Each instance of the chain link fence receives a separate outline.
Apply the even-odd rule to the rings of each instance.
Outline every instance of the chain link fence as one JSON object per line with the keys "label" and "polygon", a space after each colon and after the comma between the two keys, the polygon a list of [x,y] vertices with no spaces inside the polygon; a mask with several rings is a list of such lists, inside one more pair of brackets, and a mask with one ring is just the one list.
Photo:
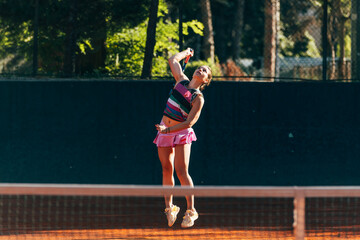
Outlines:
{"label": "chain link fence", "polygon": [[357,39],[351,27],[355,22],[351,21],[352,12],[351,0],[340,0],[318,1],[314,0],[294,1],[285,1],[269,0],[265,2],[265,25],[264,56],[262,65],[264,76],[269,77],[277,77],[278,79],[323,80],[336,80],[347,81],[355,78],[352,74],[351,60],[352,42],[356,44]]}
{"label": "chain link fence", "polygon": [[[270,81],[325,80],[352,81],[359,80],[359,67],[360,47],[359,15],[360,4],[355,0],[258,0],[260,5],[256,19],[247,19],[248,13],[243,13],[243,31],[245,37],[239,39],[242,55],[231,63],[227,61],[219,62],[222,72],[214,79],[249,81],[261,80]],[[92,0],[88,2],[87,11],[83,11],[79,0],[63,5],[60,1],[52,0],[50,5],[43,6],[42,0],[34,0],[27,6],[13,2],[17,10],[1,11],[0,20],[0,44],[0,75],[5,76],[49,76],[64,77],[66,69],[74,72],[77,77],[107,77],[135,79],[139,78],[140,73],[116,74],[107,72],[109,53],[114,55],[109,59],[115,62],[115,66],[121,68],[119,61],[127,62],[120,57],[126,52],[134,52],[129,46],[138,48],[133,39],[124,37],[124,32],[117,32],[115,25],[119,22],[134,27],[133,35],[137,34],[139,24],[133,19],[119,19],[122,4],[126,4],[125,0],[111,1]],[[143,5],[135,3],[144,1],[130,1],[129,4],[143,11],[142,18],[147,18]],[[113,13],[105,18],[98,18],[96,14],[108,13],[115,6],[119,7],[118,13]],[[123,37],[117,42],[111,42],[106,35],[110,28],[114,36]],[[219,30],[214,23],[215,49],[219,48]],[[259,38],[252,41],[246,29],[259,32]],[[215,1],[210,1],[213,5],[213,11],[217,11]],[[249,4],[245,1],[242,6],[249,8]],[[167,74],[153,78],[167,78]],[[254,54],[254,48],[262,48]],[[88,23],[92,28],[83,27]],[[136,49],[142,54],[143,48]],[[106,9],[97,11],[97,7]],[[0,1],[5,6],[7,1]],[[18,16],[22,11],[25,16]],[[138,61],[142,62],[140,53]],[[112,6],[106,6],[110,1]],[[169,41],[175,41],[171,36]],[[68,65],[72,60],[74,65]],[[236,2],[230,0],[226,3]]]}

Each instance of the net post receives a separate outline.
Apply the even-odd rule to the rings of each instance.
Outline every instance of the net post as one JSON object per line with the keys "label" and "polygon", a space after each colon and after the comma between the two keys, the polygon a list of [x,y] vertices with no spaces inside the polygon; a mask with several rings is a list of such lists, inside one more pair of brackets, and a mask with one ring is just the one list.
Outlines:
{"label": "net post", "polygon": [[304,240],[305,238],[305,195],[304,190],[299,189],[295,188],[294,207],[294,221],[293,225],[294,231],[295,240]]}

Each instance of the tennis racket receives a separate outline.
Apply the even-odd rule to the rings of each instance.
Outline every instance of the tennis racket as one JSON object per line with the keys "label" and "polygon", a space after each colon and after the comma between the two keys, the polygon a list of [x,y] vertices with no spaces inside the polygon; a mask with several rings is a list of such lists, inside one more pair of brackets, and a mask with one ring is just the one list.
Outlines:
{"label": "tennis racket", "polygon": [[[191,56],[192,55],[188,55],[186,58],[182,67],[182,71],[184,72],[186,66]],[[193,49],[190,49],[191,52],[193,52]]]}

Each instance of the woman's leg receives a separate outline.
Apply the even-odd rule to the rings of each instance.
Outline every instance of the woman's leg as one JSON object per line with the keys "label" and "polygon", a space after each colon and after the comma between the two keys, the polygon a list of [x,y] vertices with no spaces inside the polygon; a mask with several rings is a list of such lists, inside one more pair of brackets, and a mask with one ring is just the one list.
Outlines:
{"label": "woman's leg", "polygon": [[[161,162],[162,167],[163,181],[163,186],[174,186],[175,183],[173,174],[174,170],[174,149],[171,147],[158,147],[158,155]],[[173,197],[174,196],[170,195],[169,196],[165,196],[164,195],[166,208],[168,208],[172,206]]]}
{"label": "woman's leg", "polygon": [[[174,163],[177,176],[182,186],[187,186],[194,187],[193,182],[188,172],[189,162],[190,160],[191,144],[187,144],[183,145],[176,145],[175,148],[175,161]],[[194,205],[194,196],[192,195],[190,196],[186,196],[187,204],[187,209],[190,210],[195,210]]]}

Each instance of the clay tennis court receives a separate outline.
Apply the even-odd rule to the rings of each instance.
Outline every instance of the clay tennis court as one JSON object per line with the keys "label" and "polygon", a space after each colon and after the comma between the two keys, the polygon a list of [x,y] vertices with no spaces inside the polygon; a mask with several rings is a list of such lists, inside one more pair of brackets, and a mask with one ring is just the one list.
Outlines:
{"label": "clay tennis court", "polygon": [[[193,239],[294,239],[292,224],[293,220],[293,198],[229,198],[209,197],[196,199],[196,206],[200,216],[193,228],[183,230],[180,226],[186,203],[182,197],[174,197],[175,202],[181,207],[178,219],[171,229],[167,226],[162,197],[121,197],[57,196],[1,196],[0,203],[0,239],[32,240],[45,239],[49,240],[56,239],[92,239]],[[307,220],[306,228],[307,234],[305,239],[360,239],[359,218],[353,211],[359,210],[357,199],[351,198],[331,200],[311,200],[307,202],[309,210],[306,214]]]}

